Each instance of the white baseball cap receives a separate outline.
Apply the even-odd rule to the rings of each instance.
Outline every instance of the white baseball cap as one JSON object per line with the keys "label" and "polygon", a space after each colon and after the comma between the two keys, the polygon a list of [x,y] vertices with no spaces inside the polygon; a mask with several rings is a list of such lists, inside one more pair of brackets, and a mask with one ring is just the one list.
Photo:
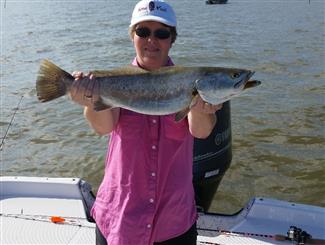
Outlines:
{"label": "white baseball cap", "polygon": [[177,24],[176,17],[175,13],[171,6],[162,0],[141,0],[141,1],[137,3],[133,11],[131,21],[130,27],[141,22],[146,21],[156,21],[172,27],[176,27]]}

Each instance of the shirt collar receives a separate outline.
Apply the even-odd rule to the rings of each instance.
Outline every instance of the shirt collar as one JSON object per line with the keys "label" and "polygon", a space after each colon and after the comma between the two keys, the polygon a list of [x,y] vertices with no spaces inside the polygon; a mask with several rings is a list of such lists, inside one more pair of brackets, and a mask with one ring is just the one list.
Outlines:
{"label": "shirt collar", "polygon": [[[168,59],[166,64],[164,65],[167,66],[174,66],[174,64],[171,58],[168,56]],[[137,57],[135,57],[132,62],[131,64],[134,66],[140,67],[140,66],[136,58]]]}

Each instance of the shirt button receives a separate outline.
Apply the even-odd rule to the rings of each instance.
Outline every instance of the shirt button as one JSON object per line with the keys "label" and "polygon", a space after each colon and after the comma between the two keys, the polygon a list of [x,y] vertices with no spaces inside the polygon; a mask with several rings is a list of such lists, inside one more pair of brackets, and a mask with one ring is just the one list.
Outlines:
{"label": "shirt button", "polygon": [[152,145],[152,149],[155,150],[156,150],[156,146],[154,145]]}
{"label": "shirt button", "polygon": [[157,121],[156,119],[153,119],[152,122],[153,123],[155,124]]}
{"label": "shirt button", "polygon": [[147,228],[150,229],[151,228],[151,224],[147,224]]}
{"label": "shirt button", "polygon": [[149,199],[150,203],[154,203],[154,199],[152,198]]}
{"label": "shirt button", "polygon": [[154,173],[153,171],[151,174],[152,177],[155,177],[156,175],[155,171]]}

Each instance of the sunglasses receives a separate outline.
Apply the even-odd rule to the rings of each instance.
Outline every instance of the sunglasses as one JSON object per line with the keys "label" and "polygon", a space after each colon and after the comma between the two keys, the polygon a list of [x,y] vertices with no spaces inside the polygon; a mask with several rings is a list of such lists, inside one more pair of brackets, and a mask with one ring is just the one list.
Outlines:
{"label": "sunglasses", "polygon": [[[154,31],[153,30],[153,35],[157,38],[162,40],[167,39],[171,36],[171,32],[169,30],[165,29],[161,28],[163,29],[158,29]],[[151,36],[151,31],[150,29],[146,27],[141,27],[143,28],[139,28],[135,29],[135,31],[136,35],[142,38],[149,38],[147,37]]]}

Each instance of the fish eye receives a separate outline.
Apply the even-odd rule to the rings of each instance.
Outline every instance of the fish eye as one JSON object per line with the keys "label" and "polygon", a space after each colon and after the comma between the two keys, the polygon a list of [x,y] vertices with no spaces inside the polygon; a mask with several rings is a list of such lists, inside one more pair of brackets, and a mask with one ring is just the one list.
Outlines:
{"label": "fish eye", "polygon": [[241,73],[239,72],[235,72],[231,75],[233,76],[231,77],[235,79],[240,77]]}

